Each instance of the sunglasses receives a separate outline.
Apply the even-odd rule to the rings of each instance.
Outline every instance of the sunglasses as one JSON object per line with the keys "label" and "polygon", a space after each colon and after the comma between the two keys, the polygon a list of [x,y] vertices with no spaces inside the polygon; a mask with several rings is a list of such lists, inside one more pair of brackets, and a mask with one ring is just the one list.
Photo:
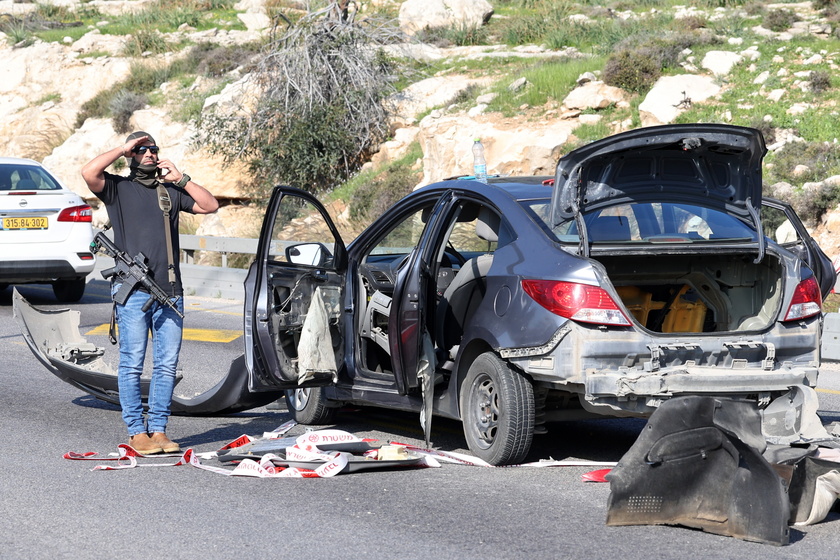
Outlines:
{"label": "sunglasses", "polygon": [[153,154],[158,154],[160,147],[152,145],[154,146],[142,146],[135,148],[134,152],[140,155],[145,154],[147,150]]}

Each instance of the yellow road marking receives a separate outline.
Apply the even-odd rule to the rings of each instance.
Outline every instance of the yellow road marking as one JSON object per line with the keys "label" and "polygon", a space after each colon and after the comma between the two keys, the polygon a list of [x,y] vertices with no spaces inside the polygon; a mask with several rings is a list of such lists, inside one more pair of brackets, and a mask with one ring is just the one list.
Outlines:
{"label": "yellow road marking", "polygon": [[840,395],[840,390],[827,389],[821,388],[817,388],[816,391],[821,392]]}
{"label": "yellow road marking", "polygon": [[[231,342],[242,336],[242,330],[205,329],[188,328],[183,329],[183,339],[191,341],[214,342],[224,343]],[[109,324],[103,324],[83,334],[87,335],[100,335],[107,336],[110,328]]]}

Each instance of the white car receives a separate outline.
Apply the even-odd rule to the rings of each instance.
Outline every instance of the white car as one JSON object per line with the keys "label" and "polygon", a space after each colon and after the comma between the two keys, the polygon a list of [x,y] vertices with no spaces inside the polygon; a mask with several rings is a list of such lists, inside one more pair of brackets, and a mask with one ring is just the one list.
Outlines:
{"label": "white car", "polygon": [[0,290],[11,284],[34,283],[50,283],[57,299],[63,302],[76,302],[84,295],[86,276],[95,268],[95,257],[89,248],[93,237],[91,207],[79,196],[64,186],[39,163],[33,160],[17,158],[0,158]]}

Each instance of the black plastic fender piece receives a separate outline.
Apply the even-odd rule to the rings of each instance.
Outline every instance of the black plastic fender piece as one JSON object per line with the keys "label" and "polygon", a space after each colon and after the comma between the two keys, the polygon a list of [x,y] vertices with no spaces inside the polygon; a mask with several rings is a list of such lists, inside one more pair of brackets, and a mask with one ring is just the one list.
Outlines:
{"label": "black plastic fender piece", "polygon": [[607,525],[673,524],[700,529],[716,534],[777,545],[789,543],[790,503],[783,480],[762,456],[765,446],[761,431],[761,417],[755,406],[748,402],[709,397],[689,396],[666,400],[650,418],[641,435],[606,478],[610,483]]}

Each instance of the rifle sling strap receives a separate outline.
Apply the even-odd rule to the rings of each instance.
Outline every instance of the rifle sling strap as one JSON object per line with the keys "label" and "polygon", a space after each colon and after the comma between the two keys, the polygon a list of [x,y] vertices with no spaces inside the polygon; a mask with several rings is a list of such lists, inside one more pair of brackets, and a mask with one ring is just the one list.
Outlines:
{"label": "rifle sling strap", "polygon": [[117,345],[118,341],[115,323],[116,323],[116,301],[113,301],[112,308],[112,312],[110,320],[109,333],[109,340],[112,345]]}
{"label": "rifle sling strap", "polygon": [[167,250],[168,266],[168,279],[170,283],[174,285],[176,281],[174,260],[171,233],[170,216],[172,205],[171,198],[164,185],[158,182],[157,190],[159,206],[163,213],[164,226]]}

